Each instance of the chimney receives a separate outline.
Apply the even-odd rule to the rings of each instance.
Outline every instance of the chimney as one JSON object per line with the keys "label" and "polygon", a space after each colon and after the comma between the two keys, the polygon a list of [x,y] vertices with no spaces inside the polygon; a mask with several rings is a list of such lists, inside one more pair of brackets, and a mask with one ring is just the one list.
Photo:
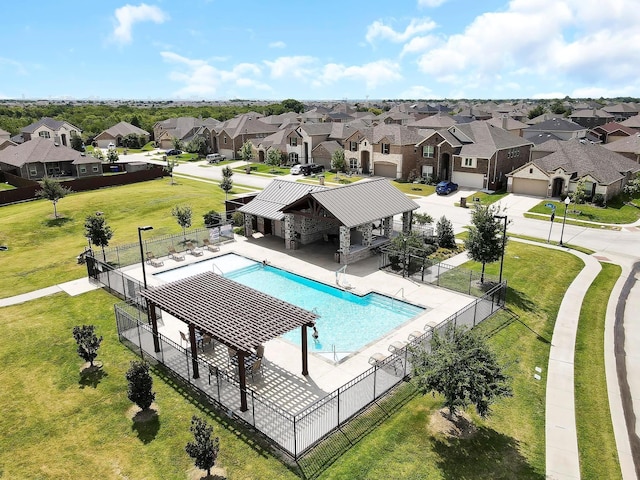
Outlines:
{"label": "chimney", "polygon": [[502,129],[507,130],[507,115],[505,114],[503,114],[502,119]]}

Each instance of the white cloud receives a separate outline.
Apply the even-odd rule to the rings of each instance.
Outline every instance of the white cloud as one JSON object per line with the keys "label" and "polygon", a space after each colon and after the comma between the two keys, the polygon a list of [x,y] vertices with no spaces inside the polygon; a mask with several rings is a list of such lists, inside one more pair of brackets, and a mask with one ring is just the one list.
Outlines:
{"label": "white cloud", "polygon": [[422,52],[434,47],[440,43],[440,40],[434,36],[429,35],[427,36],[420,36],[412,38],[411,40],[404,45],[400,55],[401,57],[407,54],[411,54],[418,53]]}
{"label": "white cloud", "polygon": [[276,41],[269,43],[269,47],[272,48],[284,48],[286,47],[286,43],[282,41]]}
{"label": "white cloud", "polygon": [[374,21],[367,29],[366,38],[367,42],[372,43],[378,38],[390,40],[395,43],[405,42],[410,38],[414,36],[434,29],[437,24],[430,19],[426,18],[424,19],[412,19],[410,23],[403,32],[397,32],[391,27],[378,20]]}
{"label": "white cloud", "polygon": [[280,57],[272,61],[263,61],[270,68],[271,78],[283,78],[287,77],[302,78],[306,78],[312,75],[317,68],[313,68],[317,61],[314,57],[308,56],[288,56],[284,57]]}
{"label": "white cloud", "polygon": [[369,90],[374,89],[378,86],[400,80],[403,78],[400,73],[400,64],[386,60],[380,60],[362,65],[347,66],[340,64],[331,63],[324,66],[321,76],[313,84],[317,86],[331,84],[344,79],[359,81],[363,81]]}
{"label": "white cloud", "polygon": [[441,5],[447,1],[448,0],[418,0],[418,7],[437,7]]}
{"label": "white cloud", "polygon": [[137,6],[130,5],[128,4],[115,10],[115,15],[117,24],[113,32],[113,38],[118,42],[124,44],[132,42],[132,28],[135,23],[150,21],[159,24],[165,22],[170,17],[157,6],[151,6],[143,3]]}
{"label": "white cloud", "polygon": [[180,68],[170,71],[169,78],[174,81],[185,85],[173,94],[182,97],[203,97],[210,98],[216,96],[228,96],[227,88],[238,87],[246,89],[269,91],[271,87],[260,81],[262,70],[258,65],[247,63],[236,64],[231,70],[225,70],[214,67],[204,60],[188,58],[172,52],[164,51],[159,53],[165,61],[179,66]]}

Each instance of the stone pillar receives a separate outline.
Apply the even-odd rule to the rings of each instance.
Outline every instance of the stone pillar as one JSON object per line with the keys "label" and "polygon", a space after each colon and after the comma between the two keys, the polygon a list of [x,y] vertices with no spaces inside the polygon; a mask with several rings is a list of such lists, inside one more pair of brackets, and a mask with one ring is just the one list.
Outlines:
{"label": "stone pillar", "polygon": [[366,247],[370,247],[372,242],[372,238],[373,226],[371,223],[368,223],[363,225],[359,226],[359,228],[362,233],[362,245]]}
{"label": "stone pillar", "polygon": [[244,227],[245,237],[249,238],[253,235],[252,222],[253,216],[249,214],[244,214]]}
{"label": "stone pillar", "polygon": [[347,260],[350,249],[350,228],[344,226],[340,226],[339,241],[341,256],[340,254],[341,259],[341,263],[347,263],[346,259]]}
{"label": "stone pillar", "polygon": [[408,212],[403,212],[402,223],[402,231],[405,235],[411,232],[411,228],[412,212],[410,211]]}
{"label": "stone pillar", "polygon": [[291,249],[292,240],[295,240],[295,231],[293,215],[291,214],[285,214],[284,219],[284,231],[285,249]]}
{"label": "stone pillar", "polygon": [[383,219],[383,234],[386,238],[391,236],[392,227],[392,223],[393,217],[387,217]]}

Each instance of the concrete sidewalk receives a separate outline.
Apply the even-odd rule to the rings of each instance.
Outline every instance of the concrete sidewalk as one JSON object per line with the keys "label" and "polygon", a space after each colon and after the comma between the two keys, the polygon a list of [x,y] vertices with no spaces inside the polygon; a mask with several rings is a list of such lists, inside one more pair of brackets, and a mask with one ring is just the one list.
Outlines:
{"label": "concrete sidewalk", "polygon": [[65,292],[70,296],[74,296],[93,290],[101,288],[99,284],[90,282],[87,277],[75,280],[37,290],[23,294],[0,299],[0,307],[4,307],[18,304],[58,293]]}

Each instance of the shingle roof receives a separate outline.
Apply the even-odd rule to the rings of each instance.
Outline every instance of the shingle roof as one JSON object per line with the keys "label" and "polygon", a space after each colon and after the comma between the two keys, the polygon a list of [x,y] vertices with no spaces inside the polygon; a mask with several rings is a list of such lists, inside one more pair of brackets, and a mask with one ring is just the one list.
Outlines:
{"label": "shingle roof", "polygon": [[283,211],[296,210],[298,205],[307,197],[311,197],[320,204],[343,225],[350,228],[375,221],[419,208],[419,205],[397,189],[386,179],[378,179],[359,182],[352,184],[325,190],[311,192],[304,197],[284,208]]}
{"label": "shingle roof", "polygon": [[58,130],[66,123],[73,127],[73,128],[79,131],[82,130],[65,121],[58,120],[48,117],[43,117],[43,118],[23,128],[21,132],[29,133],[33,133],[36,129],[43,125],[47,126],[49,128],[54,131]]}
{"label": "shingle roof", "polygon": [[640,114],[638,114],[630,117],[624,121],[620,122],[622,125],[637,129],[640,129]]}
{"label": "shingle roof", "polygon": [[43,163],[65,161],[76,165],[78,164],[99,163],[99,161],[93,157],[83,155],[82,153],[62,145],[57,146],[53,141],[39,137],[18,145],[10,147],[0,151],[0,162],[20,167],[27,163],[34,163],[38,162]]}
{"label": "shingle roof", "polygon": [[571,132],[580,130],[584,130],[586,128],[572,121],[562,118],[558,117],[554,117],[534,124],[533,126],[529,127],[529,130],[555,132],[553,131]]}
{"label": "shingle roof", "polygon": [[485,121],[476,121],[465,124],[457,125],[450,128],[450,132],[455,136],[457,132],[461,132],[473,142],[464,144],[461,147],[460,155],[465,155],[483,158],[490,158],[496,151],[526,145],[530,145],[532,142],[498,127],[492,125]]}
{"label": "shingle roof", "polygon": [[610,133],[618,131],[625,133],[628,135],[632,135],[638,132],[632,128],[625,126],[620,123],[616,122],[610,122],[593,128],[597,131],[601,130],[607,133]]}
{"label": "shingle roof", "polygon": [[116,137],[119,135],[124,137],[129,134],[144,135],[149,135],[149,132],[148,132],[127,122],[122,121],[118,123],[107,129],[101,133],[106,133],[112,137]]}
{"label": "shingle roof", "polygon": [[640,133],[634,133],[634,134],[607,144],[601,145],[606,149],[614,152],[625,153],[632,153],[637,155],[640,154]]}
{"label": "shingle roof", "polygon": [[192,324],[213,336],[216,340],[245,352],[249,352],[255,347],[296,328],[314,323],[318,315],[211,272],[206,272],[157,287],[140,291],[141,296],[150,300],[163,310],[181,320]]}
{"label": "shingle roof", "polygon": [[588,174],[601,184],[608,185],[625,177],[622,172],[635,172],[640,171],[640,165],[633,161],[617,153],[611,151],[599,145],[583,142],[577,139],[566,141],[552,140],[534,148],[534,150],[545,151],[552,151],[553,153],[532,161],[544,171],[551,172],[561,168],[569,173],[575,173],[578,179]]}
{"label": "shingle roof", "polygon": [[285,206],[299,199],[312,191],[324,190],[328,187],[300,183],[279,179],[275,179],[250,202],[237,210],[240,212],[274,220],[281,220],[285,217],[281,210]]}

